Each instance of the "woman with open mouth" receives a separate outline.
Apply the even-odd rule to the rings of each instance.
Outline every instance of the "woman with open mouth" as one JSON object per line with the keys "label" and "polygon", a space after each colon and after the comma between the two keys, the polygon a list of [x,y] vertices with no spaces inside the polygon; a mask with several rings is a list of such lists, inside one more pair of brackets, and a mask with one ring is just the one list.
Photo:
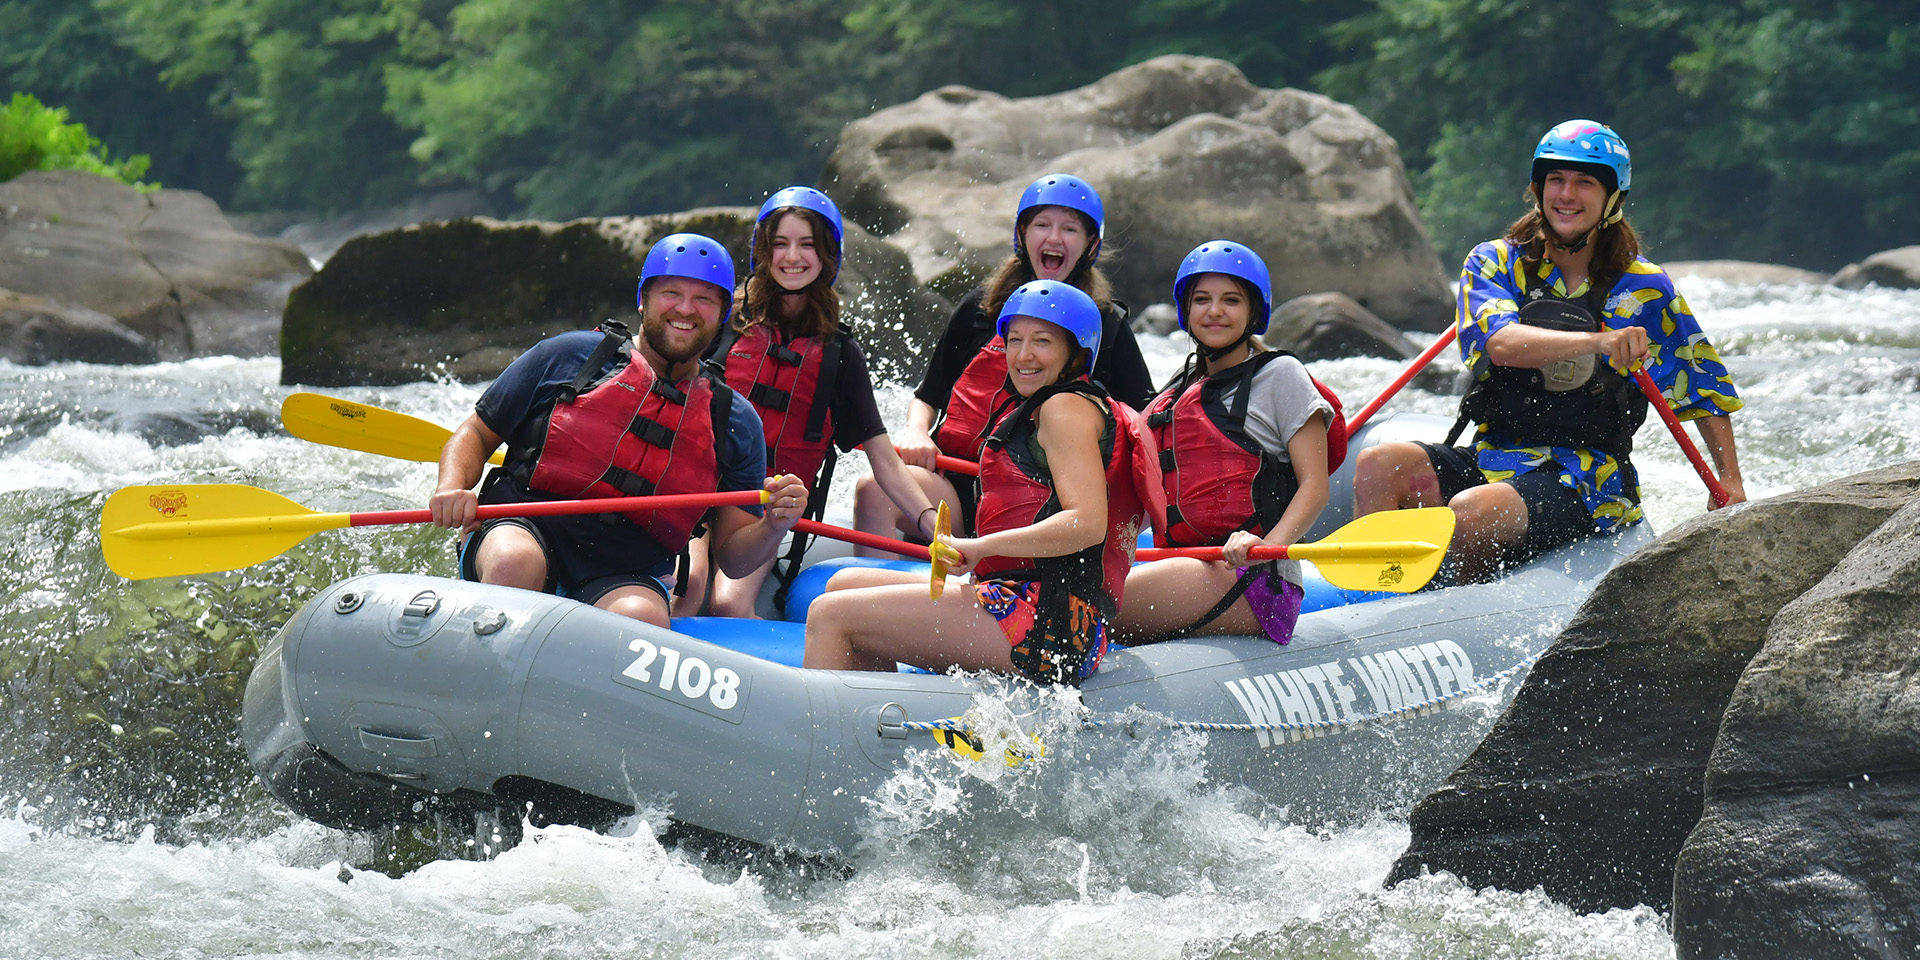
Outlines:
{"label": "woman with open mouth", "polygon": [[[973,529],[979,487],[971,477],[934,470],[938,453],[976,462],[992,425],[1018,400],[1008,386],[1003,343],[996,334],[996,319],[1013,291],[1034,280],[1064,282],[1087,294],[1099,310],[1103,348],[1090,375],[1117,399],[1137,409],[1153,396],[1151,378],[1127,320],[1127,306],[1112,299],[1110,283],[1096,265],[1103,244],[1104,210],[1098,192],[1086,181],[1070,174],[1047,174],[1024,190],[1016,212],[1013,251],[986,283],[961,298],[910,402],[907,423],[893,445],[930,498],[949,504],[962,531]],[[923,537],[915,518],[906,515],[871,476],[856,486],[856,527],[867,532]]]}

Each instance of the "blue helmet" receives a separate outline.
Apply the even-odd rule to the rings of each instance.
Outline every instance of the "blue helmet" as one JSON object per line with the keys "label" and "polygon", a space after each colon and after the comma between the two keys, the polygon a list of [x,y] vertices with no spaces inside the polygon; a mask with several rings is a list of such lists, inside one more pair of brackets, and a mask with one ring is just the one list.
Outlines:
{"label": "blue helmet", "polygon": [[643,306],[642,299],[646,284],[655,277],[674,276],[706,281],[722,288],[725,293],[722,316],[730,312],[735,281],[734,263],[730,254],[720,243],[708,237],[692,233],[677,233],[666,236],[653,245],[644,261],[636,297],[637,305]]}
{"label": "blue helmet", "polygon": [[1259,335],[1266,331],[1273,305],[1269,270],[1261,257],[1245,245],[1225,240],[1214,240],[1201,244],[1189,253],[1179,266],[1174,284],[1174,299],[1180,329],[1187,330],[1186,301],[1191,285],[1199,275],[1209,273],[1225,274],[1251,283],[1259,296],[1250,314],[1248,335]]}
{"label": "blue helmet", "polygon": [[[798,208],[811,211],[824,217],[830,228],[836,246],[835,277],[842,263],[840,255],[844,248],[844,230],[842,216],[836,204],[823,192],[811,187],[797,185],[781,189],[770,196],[760,209],[756,222],[756,231],[775,211],[785,208]],[[754,266],[753,251],[750,245],[750,271]]]}
{"label": "blue helmet", "polygon": [[1542,182],[1549,171],[1569,167],[1593,174],[1605,182],[1610,178],[1613,182],[1608,193],[1624,193],[1631,189],[1631,168],[1630,153],[1622,138],[1609,127],[1592,120],[1574,119],[1557,124],[1542,137],[1535,151],[1530,178],[1536,183]]}
{"label": "blue helmet", "polygon": [[[1019,226],[1026,218],[1028,211],[1040,206],[1057,205],[1077,211],[1093,221],[1096,242],[1104,239],[1104,209],[1098,192],[1084,179],[1068,174],[1048,174],[1037,179],[1023,191],[1016,213],[1016,225],[1014,241],[1015,253],[1019,252],[1021,245]],[[1097,260],[1099,251],[1096,245],[1090,262]]]}
{"label": "blue helmet", "polygon": [[1035,280],[1022,285],[1011,294],[1002,308],[996,324],[996,334],[1004,339],[1010,320],[1019,315],[1050,322],[1065,329],[1090,353],[1088,365],[1090,371],[1097,361],[1103,324],[1100,309],[1089,295],[1073,285],[1059,281]]}

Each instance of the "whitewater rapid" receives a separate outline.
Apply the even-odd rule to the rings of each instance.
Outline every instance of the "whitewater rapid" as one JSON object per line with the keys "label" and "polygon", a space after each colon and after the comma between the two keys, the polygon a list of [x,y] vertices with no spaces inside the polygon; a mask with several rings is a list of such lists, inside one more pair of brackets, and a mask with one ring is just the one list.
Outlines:
{"label": "whitewater rapid", "polygon": [[[98,508],[109,492],[132,484],[234,482],[269,488],[319,511],[418,507],[433,487],[432,467],[306,444],[278,429],[278,361],[217,358],[142,367],[0,365],[0,515],[11,535],[0,542],[0,736],[0,957],[1043,957],[1671,957],[1664,916],[1645,908],[1582,917],[1540,894],[1473,890],[1444,875],[1381,890],[1379,882],[1408,841],[1402,809],[1358,823],[1300,823],[1211,783],[1177,743],[1118,770],[1090,771],[1066,797],[1039,797],[1013,777],[985,778],[933,753],[872,800],[874,841],[845,868],[697,856],[659,843],[671,797],[606,836],[570,828],[529,829],[520,845],[488,861],[415,855],[416,870],[388,877],[393,838],[362,837],[291,820],[246,780],[230,715],[187,715],[183,726],[162,705],[193,701],[186,676],[215,704],[235,665],[316,588],[340,576],[382,569],[451,573],[450,538],[428,529],[325,533],[275,561],[234,574],[130,584],[105,571],[98,554]],[[1685,279],[1680,285],[1728,362],[1747,406],[1734,420],[1748,494],[1755,499],[1913,458],[1920,444],[1920,292],[1743,286]],[[1651,418],[1635,449],[1650,524],[1667,531],[1705,510],[1705,491],[1660,425]],[[465,416],[479,391],[474,385],[422,383],[331,392],[449,425]],[[1399,370],[1389,360],[1355,359],[1313,365],[1355,410]],[[166,668],[89,663],[107,645],[151,646]],[[1455,397],[1409,389],[1388,408],[1451,415]],[[1178,339],[1146,337],[1142,344],[1157,375],[1170,371],[1186,348]],[[845,512],[859,455],[843,460],[833,504]],[[91,688],[141,691],[85,707],[98,717],[73,715]],[[898,423],[909,394],[897,385],[884,390],[883,413]],[[89,733],[47,741],[40,725],[51,716]]]}

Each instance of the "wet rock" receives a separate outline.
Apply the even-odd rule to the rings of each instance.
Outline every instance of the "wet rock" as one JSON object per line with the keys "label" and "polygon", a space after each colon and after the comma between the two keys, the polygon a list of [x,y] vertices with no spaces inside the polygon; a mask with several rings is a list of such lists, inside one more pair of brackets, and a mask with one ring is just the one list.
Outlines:
{"label": "wet rock", "polygon": [[[222,354],[252,356],[272,353],[277,345],[280,310],[292,285],[312,272],[307,258],[294,246],[237,231],[210,199],[194,191],[162,190],[146,195],[114,180],[76,171],[29,172],[0,185],[0,288],[103,314],[145,339],[159,360]],[[65,358],[120,362],[129,355],[117,340],[107,338],[87,341],[103,345],[103,355]]]}
{"label": "wet rock", "polygon": [[[281,346],[283,382],[318,385],[397,384],[440,375],[468,381],[490,379],[539,338],[591,327],[608,318],[635,320],[636,283],[646,251],[662,236],[688,230],[718,239],[735,255],[737,272],[744,278],[748,240],[758,208],[726,207],[644,217],[591,218],[561,223],[473,218],[422,224],[358,237],[345,243],[311,280],[294,289],[287,305]],[[905,254],[849,223],[840,290],[848,319],[864,344],[877,375],[896,375],[912,362],[914,346],[937,336],[951,308],[942,298],[914,286]]]}
{"label": "wet rock", "polygon": [[1132,328],[1136,334],[1152,334],[1164,336],[1179,330],[1179,320],[1177,310],[1172,303],[1152,303],[1145,308],[1132,320]]}
{"label": "wet rock", "polygon": [[33,365],[73,361],[109,363],[151,363],[157,359],[152,344],[110,316],[85,308],[59,304],[42,297],[25,295],[0,288],[0,357],[15,363]]}
{"label": "wet rock", "polygon": [[1470,884],[1522,891],[1541,886],[1549,895],[1583,911],[1645,904],[1664,908],[1672,898],[1675,856],[1701,816],[1707,761],[1733,689],[1783,606],[1822,581],[1859,541],[1912,501],[1920,489],[1920,463],[1911,463],[1700,516],[1612,570],[1539,662],[1488,737],[1447,781],[1412,811],[1412,843],[1390,871],[1389,884],[1430,870],[1451,872]]}
{"label": "wet rock", "polygon": [[1817,585],[1783,608],[1732,694],[1707,771],[1705,811],[1681,851],[1675,869],[1673,920],[1677,952],[1683,959],[1920,956],[1920,865],[1911,854],[1920,846],[1920,824],[1911,813],[1920,803],[1920,697],[1915,683],[1916,649],[1920,647],[1920,502],[1916,500],[1867,536]]}
{"label": "wet rock", "polygon": [[1872,255],[1861,262],[1847,266],[1834,276],[1833,283],[1845,289],[1860,289],[1871,283],[1886,287],[1906,289],[1920,288],[1920,244],[1880,252]]}
{"label": "wet rock", "polygon": [[1817,285],[1829,282],[1830,275],[1783,265],[1732,260],[1709,260],[1705,261],[1679,261],[1663,263],[1663,268],[1674,278],[1698,278],[1718,280],[1731,284],[1752,285]]}
{"label": "wet rock", "polygon": [[1012,216],[1022,189],[1040,174],[1064,170],[1085,177],[1101,192],[1108,218],[1104,265],[1123,301],[1152,304],[1166,297],[1179,261],[1193,247],[1209,239],[1234,238],[1257,249],[1271,268],[1276,301],[1327,289],[1341,291],[1397,327],[1439,331],[1452,316],[1447,280],[1420,219],[1395,141],[1351,107],[1312,93],[1256,88],[1229,62],[1171,54],[1123,69],[1089,86],[1048,96],[1015,99],[959,86],[947,86],[847,125],[821,179],[848,215],[908,251],[917,277],[951,298],[980,281],[1010,250]]}
{"label": "wet rock", "polygon": [[1283,303],[1273,312],[1265,340],[1274,347],[1290,351],[1308,361],[1334,359],[1357,356],[1376,356],[1405,360],[1417,355],[1420,351],[1406,336],[1342,292],[1324,292],[1297,297]]}

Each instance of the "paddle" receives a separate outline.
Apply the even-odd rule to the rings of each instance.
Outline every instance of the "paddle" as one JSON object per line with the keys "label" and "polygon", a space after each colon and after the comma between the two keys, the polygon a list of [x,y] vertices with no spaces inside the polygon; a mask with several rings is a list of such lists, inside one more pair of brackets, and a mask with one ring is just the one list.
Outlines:
{"label": "paddle", "polygon": [[[437,462],[452,431],[437,424],[397,412],[324,395],[304,392],[290,395],[282,403],[282,423],[291,435],[312,442],[418,462]],[[941,469],[978,476],[978,463],[940,454],[935,463]],[[504,461],[504,451],[495,451],[489,462],[500,466]]]}
{"label": "paddle", "polygon": [[[1255,547],[1250,553],[1250,560],[1261,561],[1287,558],[1312,561],[1326,581],[1343,589],[1413,592],[1428,583],[1437,571],[1453,535],[1456,520],[1451,508],[1434,507],[1379,512],[1360,517],[1314,543]],[[1145,561],[1181,557],[1209,560],[1222,560],[1223,547],[1198,547],[1194,548],[1148,548],[1137,551],[1135,559]]]}
{"label": "paddle", "polygon": [[1643,366],[1633,371],[1633,378],[1651,405],[1655,409],[1707,488],[1714,508],[1726,506],[1730,501],[1730,496],[1714,474],[1670,407],[1665,396]]}
{"label": "paddle", "polygon": [[1349,434],[1357,433],[1361,426],[1444,349],[1455,340],[1458,325],[1450,325],[1433,343],[1423,351],[1378,395],[1347,421]]}
{"label": "paddle", "polygon": [[[236,569],[271,559],[322,529],[431,522],[431,511],[424,509],[347,513],[318,513],[270,491],[238,484],[131,486],[109,496],[102,513],[101,546],[109,567],[128,580],[187,575]],[[479,507],[479,519],[602,513],[630,510],[762,504],[768,500],[766,491],[731,492],[486,505]]]}
{"label": "paddle", "polygon": [[[281,410],[283,426],[295,437],[317,443],[421,462],[437,462],[452,431],[436,424],[407,415],[338,398],[312,393],[295,393],[284,399]],[[504,451],[496,451],[489,462],[500,466],[504,461]]]}
{"label": "paddle", "polygon": [[951,517],[947,501],[943,499],[936,506],[936,529],[930,551],[931,568],[930,595],[932,600],[937,601],[943,594],[950,564],[960,558],[958,551],[950,545],[951,533]]}
{"label": "paddle", "polygon": [[[434,462],[451,431],[430,422],[383,409],[311,393],[289,395],[281,410],[289,432],[303,439],[406,459]],[[1404,588],[1407,592],[1424,585],[1433,574],[1451,536],[1451,523],[1440,538],[1424,533],[1395,537],[1390,521],[1374,521],[1388,526],[1386,551],[1363,558],[1354,552],[1362,545],[1345,541],[1365,538],[1345,535],[1373,517],[1402,517],[1425,511],[1397,511],[1372,515],[1345,526],[1318,544],[1294,545],[1291,557],[1313,560],[1330,582],[1347,589],[1392,589],[1378,582],[1428,567],[1424,576]],[[920,560],[931,560],[927,546],[803,519],[794,527],[797,531],[875,548]],[[1320,556],[1308,556],[1309,549],[1336,543],[1343,544],[1344,556],[1323,551]],[[1434,355],[1452,337],[1446,334],[1427,352]],[[954,463],[977,472],[977,464],[953,458]],[[1409,557],[1419,561],[1403,565],[1395,559]],[[1152,551],[1143,551],[1139,559],[1153,559]],[[1391,390],[1370,407],[1384,402]],[[1417,366],[1402,376],[1409,380]],[[1277,557],[1256,555],[1259,560]]]}

